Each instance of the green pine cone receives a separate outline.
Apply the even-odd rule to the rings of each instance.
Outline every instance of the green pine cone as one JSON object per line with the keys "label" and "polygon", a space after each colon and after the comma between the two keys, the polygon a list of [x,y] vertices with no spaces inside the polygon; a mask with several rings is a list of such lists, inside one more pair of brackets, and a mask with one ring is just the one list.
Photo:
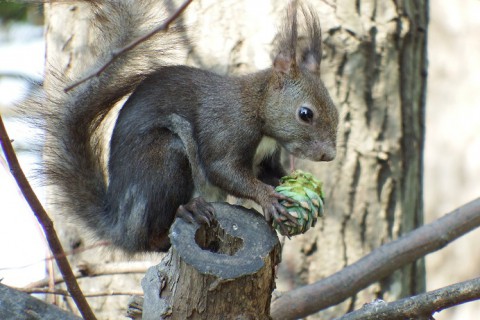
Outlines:
{"label": "green pine cone", "polygon": [[272,225],[283,235],[293,236],[304,233],[316,224],[317,218],[322,216],[324,211],[324,195],[322,189],[322,183],[310,174],[297,170],[289,175],[281,178],[279,186],[274,190],[298,202],[294,203],[283,200],[279,202],[286,208],[290,215],[296,219],[296,224],[284,217],[282,223],[286,232],[286,234],[275,220]]}

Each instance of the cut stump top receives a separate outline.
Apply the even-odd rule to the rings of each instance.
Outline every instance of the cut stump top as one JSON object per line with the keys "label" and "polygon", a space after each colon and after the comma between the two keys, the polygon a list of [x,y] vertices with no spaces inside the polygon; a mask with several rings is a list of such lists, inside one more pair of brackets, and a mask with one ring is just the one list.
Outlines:
{"label": "cut stump top", "polygon": [[172,246],[184,262],[194,267],[197,271],[223,279],[233,279],[258,272],[264,265],[265,259],[279,243],[278,238],[274,230],[257,211],[239,206],[222,203],[212,203],[219,226],[203,226],[189,223],[181,219],[176,219],[170,230],[170,238]]}

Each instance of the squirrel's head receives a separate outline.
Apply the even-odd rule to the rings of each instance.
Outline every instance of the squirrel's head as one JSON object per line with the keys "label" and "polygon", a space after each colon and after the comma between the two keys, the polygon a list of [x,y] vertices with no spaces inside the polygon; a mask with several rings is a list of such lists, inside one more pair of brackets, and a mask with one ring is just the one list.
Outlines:
{"label": "squirrel's head", "polygon": [[277,53],[273,63],[271,81],[267,95],[267,106],[264,112],[264,130],[265,134],[274,138],[292,155],[302,158],[307,158],[314,161],[332,161],[336,154],[336,138],[338,122],[338,111],[333,103],[327,90],[320,78],[320,66],[322,54],[321,43],[322,43],[320,25],[317,17],[311,9],[301,8],[305,18],[307,35],[305,48],[300,51],[302,56],[297,59],[298,42],[296,1],[294,1],[287,13],[286,25],[280,36]]}

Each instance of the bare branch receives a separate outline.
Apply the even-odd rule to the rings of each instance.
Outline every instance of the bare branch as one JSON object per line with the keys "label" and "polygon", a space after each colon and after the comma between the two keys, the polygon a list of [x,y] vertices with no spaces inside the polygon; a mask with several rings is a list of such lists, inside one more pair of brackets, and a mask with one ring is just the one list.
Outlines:
{"label": "bare branch", "polygon": [[62,319],[63,320],[82,320],[79,317],[58,307],[40,300],[25,293],[0,283],[0,319],[31,319],[54,320]]}
{"label": "bare branch", "polygon": [[392,320],[417,319],[420,317],[430,318],[436,312],[467,302],[480,299],[480,278],[476,278],[439,289],[389,303],[375,301],[374,303],[367,304],[360,309],[340,317],[338,320],[362,320],[375,319],[380,320],[385,319]]}
{"label": "bare branch", "polygon": [[387,276],[397,269],[409,264],[431,252],[441,249],[449,243],[480,225],[480,197],[475,200],[466,204],[432,223],[423,226],[404,235],[397,240],[386,244],[376,249],[366,256],[336,273],[326,278],[309,285],[298,288],[285,293],[272,303],[271,315],[273,319],[293,319],[303,317],[339,303],[371,284]]}
{"label": "bare branch", "polygon": [[[151,267],[152,263],[145,261],[139,261],[135,262],[121,262],[102,264],[89,264],[85,263],[77,266],[77,269],[74,273],[74,275],[77,279],[87,277],[93,277],[107,275],[129,274],[136,273],[145,273],[149,267]],[[36,281],[25,286],[25,289],[37,288],[40,287],[45,287],[49,285],[49,277]],[[54,280],[55,284],[61,283],[64,281],[62,277],[56,277]]]}
{"label": "bare branch", "polygon": [[68,289],[80,312],[85,319],[96,319],[81,290],[74,276],[73,272],[65,255],[63,248],[57,235],[52,222],[33,190],[21,168],[5,128],[0,114],[0,142],[11,172],[24,196],[43,229],[50,248],[56,257],[56,261],[62,275],[65,280]]}
{"label": "bare branch", "polygon": [[91,74],[69,86],[64,89],[65,93],[73,89],[79,85],[95,77],[97,77],[113,63],[117,59],[123,54],[128,51],[135,47],[141,43],[147,40],[154,35],[159,32],[168,30],[170,24],[178,18],[185,10],[188,6],[193,0],[186,0],[177,10],[174,14],[169,17],[166,21],[148,33],[134,40],[121,49],[113,51],[110,60],[108,61],[101,67],[95,72]]}
{"label": "bare branch", "polygon": [[[143,291],[121,291],[107,290],[109,291],[97,292],[90,292],[84,293],[84,296],[88,298],[108,296],[113,296],[126,295],[131,296],[135,295],[139,296],[143,296]],[[54,289],[54,290],[47,288],[13,288],[26,293],[33,294],[49,294],[65,296],[71,296],[67,290],[59,289]]]}

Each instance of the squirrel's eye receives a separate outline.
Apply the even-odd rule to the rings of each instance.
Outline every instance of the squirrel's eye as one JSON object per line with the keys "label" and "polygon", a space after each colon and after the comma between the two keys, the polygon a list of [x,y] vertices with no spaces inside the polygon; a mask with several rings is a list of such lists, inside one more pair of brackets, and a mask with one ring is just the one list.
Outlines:
{"label": "squirrel's eye", "polygon": [[301,120],[305,122],[309,123],[312,121],[313,117],[313,112],[310,108],[303,106],[298,109],[298,115]]}

